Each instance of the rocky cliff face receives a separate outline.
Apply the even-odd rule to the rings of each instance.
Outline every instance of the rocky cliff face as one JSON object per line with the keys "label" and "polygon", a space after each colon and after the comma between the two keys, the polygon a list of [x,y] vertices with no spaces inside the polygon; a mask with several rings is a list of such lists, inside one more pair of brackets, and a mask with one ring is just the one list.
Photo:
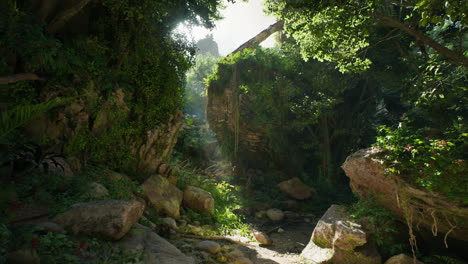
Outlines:
{"label": "rocky cliff face", "polygon": [[[100,162],[116,169],[128,162],[132,162],[132,168],[139,171],[152,173],[157,172],[170,155],[177,140],[177,133],[182,125],[182,113],[178,112],[171,115],[166,121],[151,129],[147,129],[143,134],[134,132],[136,128],[132,130],[131,123],[140,120],[142,116],[135,116],[132,107],[127,104],[127,99],[132,96],[119,89],[115,90],[106,97],[98,94],[92,86],[78,94],[70,88],[59,89],[52,94],[43,94],[41,99],[47,102],[48,98],[58,96],[75,98],[69,104],[57,109],[54,113],[45,114],[32,121],[25,129],[29,136],[42,138],[42,142],[49,147],[48,151],[65,155],[73,170],[77,169],[89,162]],[[111,166],[105,159],[114,159],[122,157]]]}
{"label": "rocky cliff face", "polygon": [[397,216],[404,221],[410,224],[415,228],[421,227],[427,230],[431,230],[434,235],[441,232],[437,238],[442,239],[446,236],[467,242],[468,240],[468,208],[464,206],[437,194],[418,189],[412,186],[397,176],[389,176],[385,175],[385,168],[382,161],[378,156],[382,154],[380,150],[375,148],[361,150],[349,156],[344,163],[342,167],[351,181],[350,184],[353,191],[361,197],[374,197],[379,204],[393,212]]}
{"label": "rocky cliff face", "polygon": [[219,141],[221,146],[227,146],[231,155],[233,152],[242,153],[244,157],[250,157],[250,167],[254,167],[260,163],[264,162],[269,159],[270,152],[268,149],[266,140],[263,136],[265,132],[263,129],[253,126],[250,121],[255,114],[250,107],[255,99],[254,95],[249,94],[245,94],[236,86],[227,85],[223,87],[210,87],[208,89],[207,117],[210,127],[215,133]]}

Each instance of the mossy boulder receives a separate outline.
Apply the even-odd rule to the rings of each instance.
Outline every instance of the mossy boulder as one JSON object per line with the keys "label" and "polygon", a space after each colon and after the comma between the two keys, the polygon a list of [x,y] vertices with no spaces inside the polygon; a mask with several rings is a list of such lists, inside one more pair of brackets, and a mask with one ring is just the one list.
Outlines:
{"label": "mossy boulder", "polygon": [[468,241],[468,207],[459,201],[451,200],[439,194],[417,188],[404,180],[402,176],[385,174],[386,167],[382,158],[384,154],[382,150],[378,148],[369,148],[358,151],[347,158],[342,167],[346,174],[350,179],[350,185],[354,193],[363,198],[373,197],[379,205],[389,210],[404,223],[406,223],[405,216],[411,216],[418,219],[418,229],[422,232],[431,235],[434,228],[442,234],[432,239],[443,240],[446,234],[450,238],[464,241]]}
{"label": "mossy boulder", "polygon": [[302,252],[301,255],[305,263],[321,264],[330,263],[363,264],[381,264],[381,258],[375,247],[372,243],[368,243],[367,239],[368,235],[360,224],[351,217],[344,206],[336,205],[332,205],[325,213],[318,222],[312,234],[310,242]]}
{"label": "mossy boulder", "polygon": [[146,180],[141,186],[152,207],[166,215],[175,219],[180,219],[180,208],[182,201],[183,197],[183,193],[177,187],[173,185],[165,178],[159,175],[153,175]]}

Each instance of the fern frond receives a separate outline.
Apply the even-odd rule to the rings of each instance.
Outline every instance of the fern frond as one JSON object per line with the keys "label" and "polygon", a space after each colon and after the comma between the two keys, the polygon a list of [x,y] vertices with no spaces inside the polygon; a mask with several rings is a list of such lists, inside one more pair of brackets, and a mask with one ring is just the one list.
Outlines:
{"label": "fern frond", "polygon": [[442,261],[442,263],[447,264],[465,264],[465,262],[454,258],[452,257],[440,255],[433,255],[432,257],[435,259],[439,260],[437,261]]}
{"label": "fern frond", "polygon": [[14,108],[2,111],[0,115],[0,144],[4,144],[4,142],[9,135],[16,129],[24,125],[34,118],[40,115],[45,113],[51,109],[60,105],[66,104],[70,99],[61,99],[59,98],[48,102],[32,105],[19,105],[14,107]]}

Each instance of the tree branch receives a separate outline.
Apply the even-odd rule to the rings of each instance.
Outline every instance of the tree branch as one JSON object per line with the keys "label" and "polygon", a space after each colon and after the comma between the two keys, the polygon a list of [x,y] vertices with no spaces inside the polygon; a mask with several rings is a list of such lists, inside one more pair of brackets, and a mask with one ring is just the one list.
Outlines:
{"label": "tree branch", "polygon": [[0,85],[4,85],[14,83],[21,81],[42,80],[42,79],[35,74],[33,73],[22,73],[20,74],[16,74],[8,76],[1,76],[0,79]]}
{"label": "tree branch", "polygon": [[63,27],[67,21],[73,17],[87,5],[92,0],[81,0],[75,5],[70,8],[63,11],[56,16],[51,22],[47,28],[47,32],[51,34],[52,34],[56,33],[59,29]]}
{"label": "tree branch", "polygon": [[464,66],[468,66],[468,58],[461,53],[456,52],[449,49],[435,41],[431,38],[420,32],[397,20],[391,17],[385,15],[379,14],[374,14],[374,17],[380,19],[380,24],[384,26],[392,27],[397,28],[405,32],[409,35],[413,37],[432,48],[437,52],[442,55],[446,57],[452,61],[456,63]]}
{"label": "tree branch", "polygon": [[285,21],[281,20],[271,25],[266,29],[261,32],[240,46],[230,54],[234,54],[243,50],[247,48],[251,48],[254,46],[259,44],[265,40],[271,35],[276,32],[281,30],[283,28],[284,22]]}

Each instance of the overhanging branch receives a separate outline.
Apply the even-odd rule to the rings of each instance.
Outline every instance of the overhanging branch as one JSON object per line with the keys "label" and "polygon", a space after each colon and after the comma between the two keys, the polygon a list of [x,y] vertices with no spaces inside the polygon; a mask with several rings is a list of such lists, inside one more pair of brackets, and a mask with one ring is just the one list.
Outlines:
{"label": "overhanging branch", "polygon": [[63,11],[56,16],[51,22],[47,28],[47,32],[53,34],[56,32],[65,25],[66,22],[74,16],[86,6],[92,0],[82,0],[70,8]]}
{"label": "overhanging branch", "polygon": [[409,35],[413,37],[432,48],[437,52],[442,55],[446,57],[455,63],[465,66],[468,66],[468,58],[461,53],[453,51],[447,48],[426,35],[393,18],[385,15],[379,14],[372,14],[381,21],[378,22],[383,26],[385,26],[397,28],[405,32]]}
{"label": "overhanging branch", "polygon": [[259,44],[265,40],[271,35],[276,32],[281,30],[283,28],[284,22],[285,21],[281,20],[271,25],[266,29],[261,32],[240,46],[230,54],[234,54],[243,50],[247,48],[251,48],[254,46]]}

